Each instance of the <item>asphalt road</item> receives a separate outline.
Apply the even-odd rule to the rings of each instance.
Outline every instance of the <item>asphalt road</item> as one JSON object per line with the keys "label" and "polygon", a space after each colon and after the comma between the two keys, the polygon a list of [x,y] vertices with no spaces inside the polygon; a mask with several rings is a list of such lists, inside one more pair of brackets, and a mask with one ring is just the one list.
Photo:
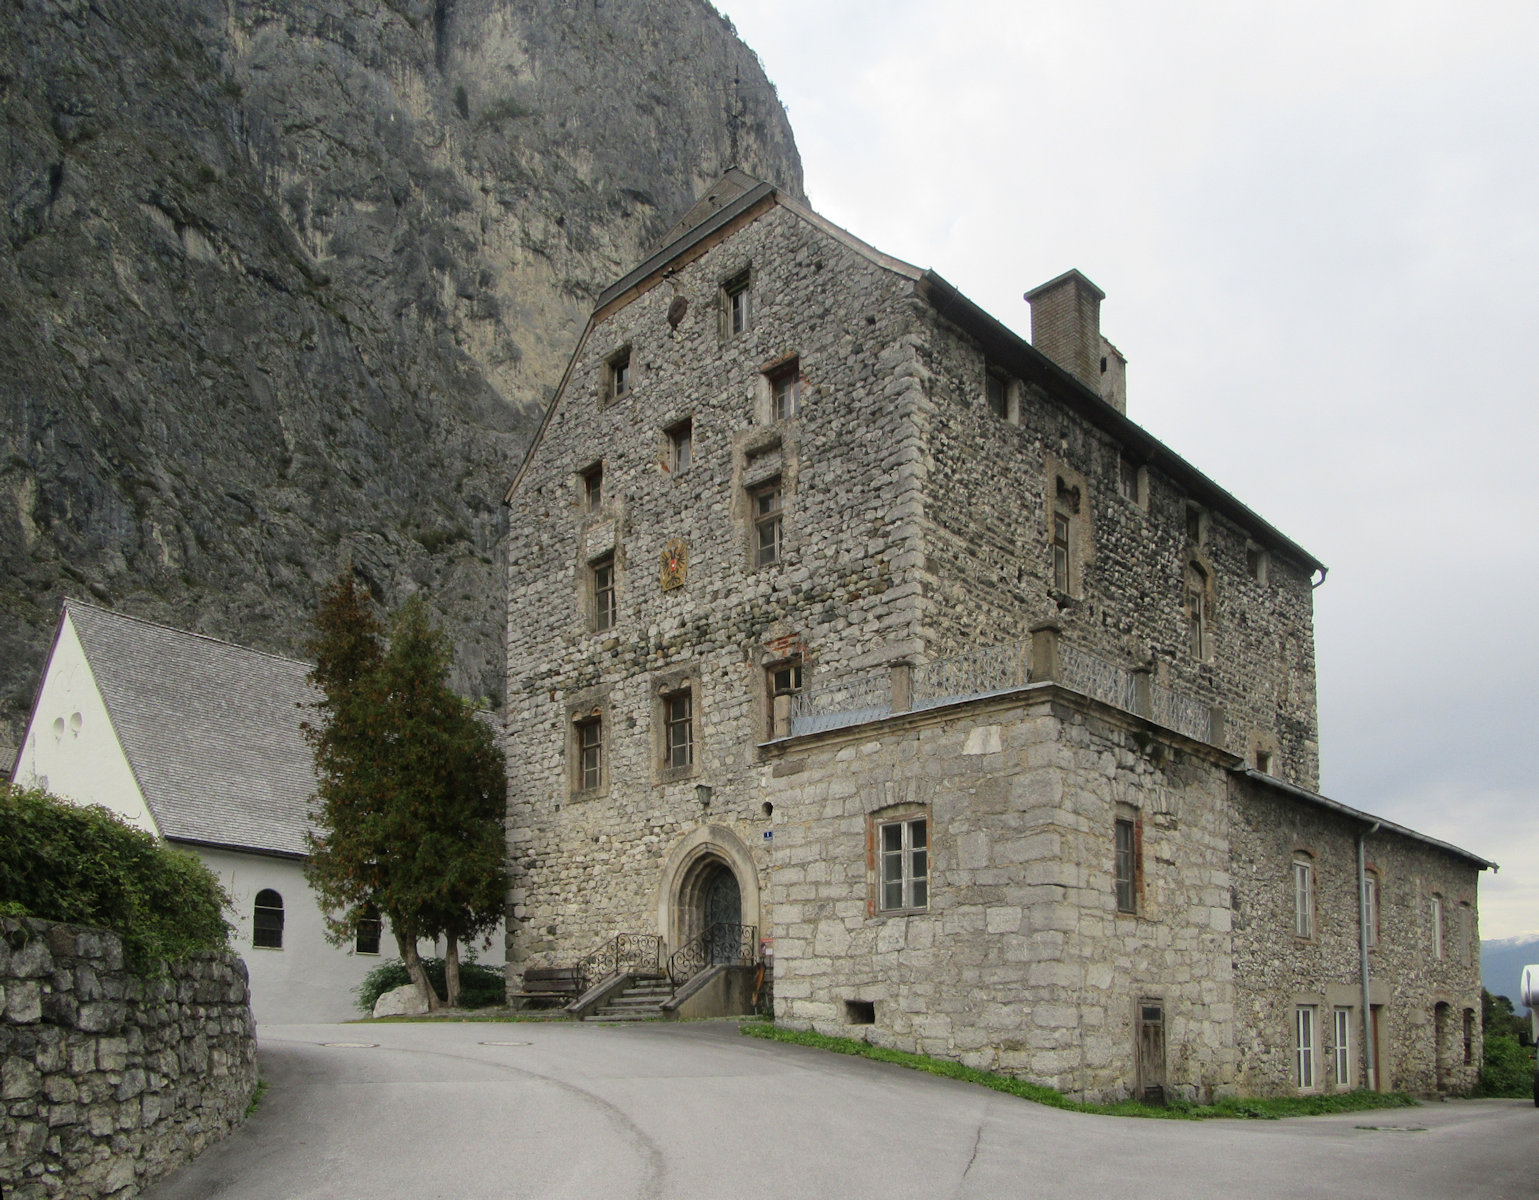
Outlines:
{"label": "asphalt road", "polygon": [[613,1200],[721,1196],[735,1200],[813,1198],[1039,1197],[1066,1200],[1343,1197],[1353,1200],[1539,1196],[1539,1112],[1529,1100],[1433,1103],[1414,1109],[1268,1122],[1193,1122],[1105,1118],[1052,1110],[979,1088],[878,1063],[739,1036],[734,1024],[423,1023],[272,1027],[261,1032],[260,1061],[269,1089],[259,1110],[240,1130],[146,1194],[144,1200],[499,1200],[514,1198]]}

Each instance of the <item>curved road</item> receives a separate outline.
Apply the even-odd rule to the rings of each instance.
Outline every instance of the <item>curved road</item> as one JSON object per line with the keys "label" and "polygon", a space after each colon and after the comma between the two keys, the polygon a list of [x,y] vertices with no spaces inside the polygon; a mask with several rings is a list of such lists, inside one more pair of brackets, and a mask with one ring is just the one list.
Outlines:
{"label": "curved road", "polygon": [[560,1200],[615,1200],[723,1196],[733,1200],[955,1197],[1151,1200],[1466,1197],[1532,1199],[1539,1191],[1539,1111],[1528,1101],[1456,1101],[1413,1109],[1272,1122],[1191,1122],[1105,1118],[1052,1110],[980,1088],[883,1064],[739,1036],[733,1023],[606,1025],[555,1023],[422,1023],[272,1027],[261,1032],[261,1069],[270,1086],[259,1112],[233,1135],[144,1195],[144,1200]]}

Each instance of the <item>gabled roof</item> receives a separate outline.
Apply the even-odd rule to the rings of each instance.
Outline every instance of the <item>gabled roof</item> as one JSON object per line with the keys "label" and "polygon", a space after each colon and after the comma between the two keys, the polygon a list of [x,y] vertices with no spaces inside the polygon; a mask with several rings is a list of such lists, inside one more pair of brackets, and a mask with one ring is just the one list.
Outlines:
{"label": "gabled roof", "polygon": [[170,840],[290,855],[303,855],[308,808],[316,787],[312,752],[299,727],[319,696],[308,680],[310,665],[120,614],[75,600],[66,600],[63,611],[75,629],[123,750],[161,833]]}

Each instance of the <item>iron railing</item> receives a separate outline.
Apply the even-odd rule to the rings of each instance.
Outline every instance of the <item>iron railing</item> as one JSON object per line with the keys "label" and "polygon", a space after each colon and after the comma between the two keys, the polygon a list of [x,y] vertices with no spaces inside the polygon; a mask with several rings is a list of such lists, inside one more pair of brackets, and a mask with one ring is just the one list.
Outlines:
{"label": "iron railing", "polygon": [[668,975],[675,990],[707,968],[716,965],[756,965],[759,952],[757,926],[720,922],[715,922],[672,954],[668,961]]}
{"label": "iron railing", "polygon": [[1212,742],[1214,735],[1212,713],[1208,705],[1159,685],[1151,685],[1148,718],[1158,724],[1199,742]]}
{"label": "iron railing", "polygon": [[877,669],[822,682],[815,688],[804,689],[792,698],[791,715],[791,733],[798,736],[881,719],[892,713],[890,671],[886,666]]}
{"label": "iron railing", "polygon": [[912,674],[912,710],[926,709],[957,700],[980,697],[1025,686],[1030,681],[1030,638],[1014,642],[974,647],[957,655],[915,665]]}
{"label": "iron railing", "polygon": [[579,961],[580,991],[585,992],[590,985],[625,971],[657,973],[662,969],[664,942],[660,936],[640,933],[619,933]]}
{"label": "iron railing", "polygon": [[1058,682],[1072,690],[1129,712],[1139,712],[1139,702],[1133,672],[1067,643],[1060,642],[1058,650],[1060,673]]}

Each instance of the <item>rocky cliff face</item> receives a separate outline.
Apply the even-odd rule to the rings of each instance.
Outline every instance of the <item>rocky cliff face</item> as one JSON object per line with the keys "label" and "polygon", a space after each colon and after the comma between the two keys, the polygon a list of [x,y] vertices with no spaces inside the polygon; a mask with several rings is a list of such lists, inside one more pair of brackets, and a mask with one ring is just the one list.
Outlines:
{"label": "rocky cliff face", "polygon": [[0,743],[16,740],[63,594],[91,595],[133,613],[281,652],[300,653],[317,587],[351,559],[386,605],[424,590],[444,616],[457,647],[457,688],[501,702],[500,500],[597,292],[634,263],[705,185],[733,162],[800,194],[800,166],[784,114],[752,53],[704,0],[113,0],[10,0],[0,17],[0,307]]}

